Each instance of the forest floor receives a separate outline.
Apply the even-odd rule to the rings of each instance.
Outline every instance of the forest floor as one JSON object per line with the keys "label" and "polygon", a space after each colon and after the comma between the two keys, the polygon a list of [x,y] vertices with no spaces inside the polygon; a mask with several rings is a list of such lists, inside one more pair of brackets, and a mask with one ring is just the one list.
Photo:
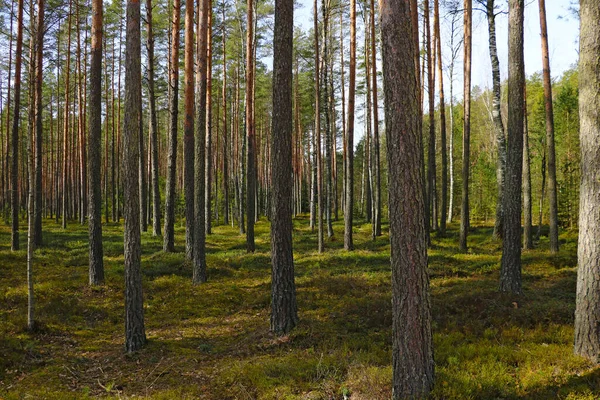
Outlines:
{"label": "forest floor", "polygon": [[[123,254],[122,226],[115,224],[104,225],[106,285],[95,289],[88,286],[88,250],[87,227],[72,223],[65,232],[51,220],[45,221],[44,246],[35,253],[36,318],[40,327],[34,334],[26,332],[26,252],[10,252],[10,228],[0,223],[0,399],[75,399],[96,397],[170,399],[389,399],[391,395],[391,292],[388,236],[370,241],[370,224],[355,226],[355,252],[343,251],[343,222],[334,223],[335,238],[327,241],[325,254],[316,253],[316,235],[310,231],[306,217],[295,220],[294,243],[300,325],[287,337],[278,338],[269,333],[270,276],[269,225],[262,219],[256,226],[256,253],[246,255],[244,238],[235,227],[217,226],[207,240],[208,284],[191,285],[191,269],[183,260],[184,228],[177,226],[177,253],[163,254],[161,240],[144,232],[142,264],[148,346],[134,355],[124,355]],[[517,298],[497,293],[501,243],[491,239],[491,226],[474,226],[469,237],[470,252],[462,254],[457,251],[457,231],[454,223],[445,239],[432,236],[433,244],[429,252],[436,375],[433,398],[444,399],[592,399],[600,397],[600,371],[572,353],[576,276],[576,232],[563,232],[560,255],[551,255],[544,235],[536,250],[523,252],[524,296]],[[26,229],[23,225],[21,246],[25,248]]]}

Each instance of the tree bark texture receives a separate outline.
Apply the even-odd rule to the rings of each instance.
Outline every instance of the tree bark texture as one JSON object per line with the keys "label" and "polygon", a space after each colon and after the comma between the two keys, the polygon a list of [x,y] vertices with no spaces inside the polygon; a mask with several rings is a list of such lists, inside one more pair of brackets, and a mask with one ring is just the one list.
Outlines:
{"label": "tree bark texture", "polygon": [[179,81],[179,60],[180,0],[174,0],[171,31],[171,53],[169,66],[170,70],[169,128],[168,147],[167,170],[165,197],[165,222],[164,231],[163,250],[167,252],[174,252],[174,235],[176,186],[178,119]]}
{"label": "tree bark texture", "polygon": [[247,26],[246,49],[246,129],[247,146],[246,201],[246,217],[247,221],[246,238],[246,242],[247,252],[254,252],[255,248],[254,231],[255,218],[256,172],[256,166],[255,162],[256,154],[256,146],[254,112],[254,0],[247,0]]}
{"label": "tree bark texture", "polygon": [[101,156],[102,142],[102,64],[103,22],[103,0],[93,0],[92,5],[92,26],[91,49],[90,80],[89,115],[88,165],[88,219],[89,241],[89,285],[101,285],[104,281],[102,230]]}
{"label": "tree bark texture", "polygon": [[409,0],[396,1],[380,0],[387,150],[389,169],[390,224],[391,258],[393,294],[392,300],[393,314],[393,399],[416,398],[425,398],[433,388],[434,374],[433,347],[427,266],[427,239],[424,221],[424,206],[421,141],[421,135],[419,131],[420,108],[414,59],[415,45],[413,39]]}
{"label": "tree bark texture", "polygon": [[558,208],[557,191],[555,141],[554,134],[554,119],[552,97],[552,89],[548,45],[548,39],[545,6],[545,0],[539,0],[540,25],[541,29],[542,57],[546,123],[546,130],[548,189],[549,215],[549,231],[550,251],[555,254],[559,251],[558,228]]}
{"label": "tree bark texture", "polygon": [[346,142],[347,154],[346,161],[346,174],[345,178],[346,182],[345,205],[344,220],[345,224],[344,237],[344,249],[350,251],[354,249],[353,240],[353,220],[354,198],[354,134],[355,100],[356,58],[356,0],[350,0],[350,52],[349,75],[348,102]]}
{"label": "tree bark texture", "polygon": [[17,32],[15,57],[14,96],[14,102],[11,138],[11,219],[12,226],[11,231],[11,247],[12,251],[19,250],[19,198],[18,194],[19,138],[19,124],[20,112],[22,55],[23,45],[23,9],[24,7],[23,0],[18,0],[17,15]]}
{"label": "tree bark texture", "polygon": [[206,111],[207,71],[207,33],[209,0],[202,0],[198,3],[197,56],[197,99],[194,172],[195,172],[194,193],[194,208],[193,259],[193,283],[205,283],[207,279],[205,249],[205,196],[205,172],[206,128]]}
{"label": "tree bark texture", "polygon": [[463,180],[462,191],[461,214],[461,219],[459,241],[459,247],[460,251],[467,252],[467,240],[469,225],[469,217],[470,213],[469,206],[469,184],[470,162],[470,124],[471,102],[471,64],[472,42],[472,0],[464,0],[464,102],[463,145],[462,176]]}
{"label": "tree bark texture", "polygon": [[124,227],[125,292],[125,349],[128,353],[137,351],[145,344],[146,340],[144,322],[141,264],[140,202],[139,193],[139,164],[140,150],[139,143],[141,111],[141,47],[140,24],[140,0],[128,0],[127,5],[126,30],[125,91],[125,109],[129,111],[124,114],[123,139],[123,157],[122,161],[124,193],[123,210],[125,222]]}
{"label": "tree bark texture", "polygon": [[275,8],[273,86],[273,100],[271,173],[272,185],[271,196],[272,202],[271,219],[272,284],[271,303],[271,331],[280,334],[286,334],[298,324],[292,241],[292,164],[292,59],[293,37],[293,0],[276,0]]}
{"label": "tree bark texture", "polygon": [[580,33],[579,86],[579,97],[581,168],[579,224],[577,290],[575,318],[575,354],[586,357],[596,364],[600,363],[600,250],[598,244],[600,240],[600,67],[598,56],[600,52],[600,3],[594,0],[580,0],[581,29]]}
{"label": "tree bark texture", "polygon": [[508,96],[508,118],[507,157],[505,187],[503,199],[504,203],[503,240],[500,280],[500,291],[516,294],[522,293],[521,271],[521,208],[523,153],[524,95],[525,82],[523,44],[524,0],[509,0],[509,55]]}

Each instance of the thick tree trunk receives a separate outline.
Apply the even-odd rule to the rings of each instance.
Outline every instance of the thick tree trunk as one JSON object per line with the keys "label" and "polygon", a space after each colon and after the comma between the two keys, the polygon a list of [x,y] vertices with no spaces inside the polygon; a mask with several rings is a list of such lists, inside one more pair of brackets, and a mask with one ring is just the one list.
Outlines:
{"label": "thick tree trunk", "polygon": [[[409,1],[394,1],[382,0],[380,4],[382,41],[387,149],[389,169],[390,231],[393,296],[392,302],[393,312],[393,399],[425,398],[433,387],[434,375],[433,347],[427,267],[427,239],[424,218],[423,178],[421,172],[421,135],[419,131],[420,108],[418,102],[418,91],[414,59],[415,45],[413,41]],[[402,85],[394,84],[401,81]]]}
{"label": "thick tree trunk", "polygon": [[547,28],[545,6],[545,0],[539,0],[540,25],[541,29],[542,57],[546,123],[546,134],[547,156],[548,163],[547,167],[548,177],[549,220],[549,230],[550,251],[556,254],[559,250],[558,227],[558,210],[557,191],[556,168],[555,142],[554,135],[554,121],[552,97],[551,75],[549,57]]}
{"label": "thick tree trunk", "polygon": [[191,261],[193,260],[194,232],[194,188],[195,184],[194,173],[194,90],[194,0],[185,0],[185,36],[184,67],[185,71],[184,78],[184,103],[184,183],[185,205],[186,227],[186,259]]}
{"label": "thick tree trunk", "polygon": [[21,101],[20,103],[21,93],[21,76],[22,60],[23,38],[23,0],[18,0],[17,15],[17,27],[16,50],[15,54],[14,97],[14,102],[11,138],[11,219],[12,226],[11,229],[11,247],[12,251],[19,250],[19,214],[18,177],[19,133],[19,124]]}
{"label": "thick tree trunk", "polygon": [[170,76],[169,123],[167,171],[165,197],[165,219],[163,249],[166,253],[174,251],[174,229],[175,217],[176,187],[178,119],[179,81],[179,59],[180,15],[180,0],[174,0],[171,30]]}
{"label": "thick tree trunk", "polygon": [[139,0],[128,0],[127,5],[126,33],[125,88],[125,108],[123,134],[123,178],[124,194],[123,209],[125,222],[124,229],[125,294],[125,349],[127,353],[138,351],[146,342],[144,319],[141,266],[140,200],[139,195],[139,167],[140,151],[139,142],[141,113],[141,48],[140,25],[140,5]]}
{"label": "thick tree trunk", "polygon": [[197,32],[197,97],[195,148],[195,162],[194,169],[195,173],[194,210],[195,219],[194,224],[193,263],[193,280],[195,284],[206,282],[207,278],[205,250],[205,177],[206,121],[207,61],[208,8],[210,0],[202,0],[198,3]]}
{"label": "thick tree trunk", "polygon": [[597,59],[600,52],[600,3],[594,0],[580,0],[581,31],[580,36],[579,69],[579,104],[580,126],[581,170],[579,224],[578,256],[577,295],[575,317],[575,354],[586,357],[596,364],[600,363],[600,284],[600,248],[597,244],[600,240],[600,126],[600,97],[598,90],[600,83],[600,64]]}
{"label": "thick tree trunk", "polygon": [[271,177],[272,181],[271,242],[272,261],[271,330],[278,334],[286,334],[298,324],[292,241],[292,212],[291,208],[292,188],[290,177],[292,173],[292,59],[293,37],[293,0],[276,0],[275,7],[273,86],[273,99]]}
{"label": "thick tree trunk", "polygon": [[462,191],[461,214],[461,220],[459,242],[459,249],[463,252],[467,252],[467,240],[469,225],[469,217],[470,213],[469,206],[469,184],[470,162],[470,123],[471,101],[471,64],[472,42],[472,0],[464,0],[464,102],[463,147],[462,176],[463,180]]}
{"label": "thick tree trunk", "polygon": [[345,224],[344,237],[344,249],[351,252],[354,248],[353,239],[353,220],[354,198],[354,127],[355,105],[355,89],[356,67],[356,0],[350,0],[350,54],[349,77],[348,102],[346,144],[346,174],[345,179],[346,183],[345,204],[344,220]]}
{"label": "thick tree trunk", "polygon": [[503,227],[504,229],[500,279],[500,291],[516,294],[522,294],[521,271],[521,205],[523,153],[524,92],[525,82],[523,42],[524,0],[509,0],[509,67],[508,90],[508,118],[507,157],[505,186],[503,199],[504,203]]}
{"label": "thick tree trunk", "polygon": [[93,0],[92,5],[92,23],[90,81],[89,114],[88,167],[87,175],[89,180],[88,193],[88,218],[89,240],[89,285],[103,285],[104,277],[102,231],[102,208],[101,175],[102,121],[102,67],[103,15],[103,0]]}

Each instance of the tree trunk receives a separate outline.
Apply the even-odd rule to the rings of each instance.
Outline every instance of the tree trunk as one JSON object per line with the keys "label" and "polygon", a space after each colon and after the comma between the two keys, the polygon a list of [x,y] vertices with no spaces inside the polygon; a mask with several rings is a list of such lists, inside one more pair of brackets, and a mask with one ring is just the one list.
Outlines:
{"label": "tree trunk", "polygon": [[356,0],[350,0],[350,54],[349,77],[348,102],[346,144],[346,177],[345,175],[346,184],[344,222],[345,222],[344,239],[344,249],[351,252],[354,248],[353,241],[353,231],[354,187],[354,127],[355,105],[355,89],[356,67]]}
{"label": "tree trunk", "polygon": [[372,70],[371,75],[372,82],[371,87],[372,91],[373,113],[373,135],[374,159],[372,163],[374,167],[374,176],[375,184],[373,192],[374,194],[374,210],[372,232],[372,238],[374,241],[377,236],[381,236],[381,215],[382,211],[381,188],[380,146],[379,129],[378,88],[376,56],[377,50],[377,43],[375,33],[376,29],[375,24],[375,9],[374,0],[370,0],[370,16],[371,66]]}
{"label": "tree trunk", "polygon": [[439,0],[434,0],[434,35],[436,39],[437,66],[438,80],[439,78],[440,120],[441,154],[442,162],[441,181],[440,234],[445,236],[446,230],[448,185],[447,178],[448,174],[447,170],[448,160],[447,162],[446,139],[447,135],[446,128],[446,117],[445,100],[443,84],[443,70],[441,44],[440,19],[439,10]]}
{"label": "tree trunk", "polygon": [[146,342],[144,319],[141,266],[141,249],[139,179],[140,141],[139,142],[141,113],[141,46],[140,23],[140,5],[139,0],[128,0],[127,5],[126,33],[125,106],[123,137],[123,178],[124,196],[123,209],[125,222],[124,229],[125,294],[125,349],[127,353],[138,351]]}
{"label": "tree trunk", "polygon": [[152,201],[153,205],[152,219],[153,223],[153,236],[157,236],[161,235],[160,215],[160,207],[161,201],[160,197],[159,184],[158,146],[158,138],[157,117],[155,93],[154,70],[154,38],[153,31],[152,0],[146,0],[147,37],[148,77],[148,92],[150,109],[149,122],[149,126],[150,130],[149,134],[150,138],[151,158]]}
{"label": "tree trunk", "polygon": [[[224,224],[229,225],[229,170],[228,166],[229,154],[228,133],[227,126],[227,64],[226,51],[223,51],[223,77],[222,96],[223,118],[223,188],[224,196],[223,200],[224,206]],[[227,36],[225,21],[225,5],[223,5],[222,15],[223,13],[223,49],[226,49],[226,34]]]}
{"label": "tree trunk", "polygon": [[581,31],[580,36],[579,69],[579,104],[581,155],[581,174],[579,224],[578,255],[577,294],[575,317],[575,354],[586,357],[596,364],[600,363],[600,293],[599,280],[600,247],[597,245],[600,240],[600,228],[598,224],[600,220],[600,159],[598,155],[600,151],[600,113],[600,97],[597,92],[600,82],[600,65],[598,61],[600,50],[600,3],[594,0],[580,0]]}
{"label": "tree trunk", "polygon": [[[211,234],[212,202],[212,177],[216,170],[213,166],[212,147],[212,0],[211,0],[207,10],[208,14],[207,27],[207,52],[206,101],[206,132],[205,183],[205,235]],[[218,166],[218,163],[213,164]]]}
{"label": "tree trunk", "polygon": [[34,152],[35,156],[34,164],[35,174],[35,192],[34,204],[35,222],[33,239],[35,246],[41,246],[43,242],[42,233],[42,166],[42,154],[43,120],[42,112],[43,108],[42,104],[43,64],[43,54],[45,30],[44,26],[45,22],[44,17],[44,0],[38,0],[38,11],[36,28],[35,53],[35,72],[36,76],[35,93],[35,148]]}
{"label": "tree trunk", "polygon": [[194,242],[193,238],[194,232],[194,186],[195,182],[194,175],[194,90],[194,0],[185,0],[185,36],[184,65],[185,71],[184,94],[185,108],[184,125],[184,183],[186,227],[186,259],[192,261]]}
{"label": "tree trunk", "polygon": [[554,120],[552,98],[551,73],[549,60],[548,40],[545,5],[545,0],[539,0],[540,25],[541,29],[542,57],[546,123],[547,160],[548,183],[549,215],[549,231],[550,251],[555,254],[559,251],[558,228],[558,211],[557,192],[556,169],[555,141],[554,136]]}
{"label": "tree trunk", "polygon": [[316,155],[316,181],[317,187],[316,191],[317,195],[317,213],[316,217],[318,228],[318,253],[324,252],[323,202],[322,165],[322,148],[321,139],[320,116],[320,61],[319,40],[318,17],[318,1],[314,0],[314,19],[315,53],[315,122],[314,136],[316,137],[314,150]]}
{"label": "tree trunk", "polygon": [[470,151],[470,122],[471,100],[471,64],[472,42],[472,0],[464,0],[464,102],[463,147],[463,155],[462,174],[463,180],[462,191],[461,214],[461,219],[459,243],[459,249],[463,252],[467,252],[467,240],[469,225],[469,195]]}
{"label": "tree trunk", "polygon": [[322,66],[323,80],[322,82],[324,90],[323,97],[324,101],[322,107],[325,112],[325,146],[326,168],[326,185],[325,208],[325,214],[327,229],[327,235],[330,239],[334,234],[332,224],[332,209],[334,200],[333,193],[333,166],[332,164],[333,160],[331,120],[332,116],[331,112],[329,90],[329,80],[331,79],[328,73],[328,65],[331,59],[329,54],[328,39],[329,11],[328,2],[322,0],[321,8],[323,19],[322,25],[323,29],[323,49]]}
{"label": "tree trunk", "polygon": [[516,294],[522,294],[521,271],[521,203],[523,152],[524,93],[525,80],[523,42],[524,0],[509,0],[509,47],[508,112],[507,158],[504,194],[503,219],[504,232],[500,279],[500,291]]}
{"label": "tree trunk", "polygon": [[275,11],[273,71],[273,103],[271,177],[272,181],[271,244],[272,259],[271,330],[277,334],[286,334],[298,324],[292,241],[292,212],[291,208],[292,186],[290,179],[292,172],[292,61],[293,37],[293,0],[276,0]]}
{"label": "tree trunk", "polygon": [[501,237],[503,228],[503,195],[505,174],[506,162],[506,144],[504,128],[501,111],[501,85],[500,68],[496,43],[495,9],[494,0],[487,0],[486,7],[486,12],[488,21],[489,43],[489,50],[492,69],[493,96],[492,103],[492,116],[496,138],[498,157],[496,170],[497,184],[497,191],[498,195],[497,202],[495,223],[493,235],[497,238]]}
{"label": "tree trunk", "polygon": [[431,221],[428,221],[428,225],[432,230],[437,231],[438,227],[436,207],[436,152],[435,123],[435,75],[433,62],[435,47],[431,42],[431,34],[430,13],[429,6],[430,0],[424,0],[424,13],[426,41],[428,84],[429,128],[428,161],[428,181],[427,186],[428,190],[427,199]]}
{"label": "tree trunk", "polygon": [[[393,317],[393,387],[392,398],[397,399],[427,397],[433,386],[434,378],[434,367],[427,262],[427,239],[424,222],[424,184],[421,172],[421,135],[419,131],[420,108],[414,59],[415,45],[413,40],[409,2],[382,0],[380,4],[383,59],[386,131],[389,175],[390,233],[393,297],[392,301]],[[402,85],[394,84],[403,81]]]}
{"label": "tree trunk", "polygon": [[103,16],[103,0],[93,0],[92,5],[92,31],[90,77],[89,120],[88,161],[88,176],[89,182],[88,191],[89,264],[89,285],[101,285],[104,281],[103,250],[102,237],[102,213],[101,170],[102,126],[102,66]]}
{"label": "tree trunk", "polygon": [[193,255],[193,284],[206,282],[207,278],[205,251],[205,174],[206,118],[207,66],[207,33],[209,0],[202,0],[198,3],[197,32],[197,98],[195,148],[195,163],[194,168],[195,174],[194,209],[195,213]]}
{"label": "tree trunk", "polygon": [[255,216],[256,172],[255,168],[256,149],[254,110],[254,0],[247,0],[247,9],[246,64],[246,107],[245,111],[246,121],[247,157],[246,188],[246,217],[247,221],[246,242],[247,252],[254,252],[255,248],[254,232]]}
{"label": "tree trunk", "polygon": [[167,172],[165,196],[165,219],[163,249],[166,252],[174,252],[174,229],[175,217],[176,187],[177,151],[179,96],[179,68],[180,8],[180,0],[173,0],[173,10],[171,30],[171,49],[169,69],[170,68],[169,131],[167,167]]}
{"label": "tree trunk", "polygon": [[13,252],[19,250],[19,209],[18,182],[19,124],[21,101],[20,103],[21,93],[21,76],[22,60],[23,38],[23,0],[18,0],[17,15],[17,27],[16,50],[15,54],[14,97],[14,102],[11,138],[11,218],[12,222],[11,235],[11,248]]}
{"label": "tree trunk", "polygon": [[528,117],[526,95],[526,86],[524,89],[524,126],[523,149],[524,153],[523,162],[523,215],[524,219],[523,240],[523,247],[528,250],[534,248],[533,244],[532,225],[532,198],[531,183],[530,160],[529,142]]}

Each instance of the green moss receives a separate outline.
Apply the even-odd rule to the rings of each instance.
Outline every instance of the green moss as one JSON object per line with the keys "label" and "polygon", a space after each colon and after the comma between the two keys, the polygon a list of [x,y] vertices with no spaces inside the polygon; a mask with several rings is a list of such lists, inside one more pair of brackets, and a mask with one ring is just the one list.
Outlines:
{"label": "green moss", "polygon": [[[262,219],[256,226],[257,252],[246,254],[244,237],[234,228],[216,225],[207,240],[208,283],[199,286],[191,284],[191,268],[183,255],[184,229],[180,225],[176,231],[176,253],[162,253],[161,239],[143,233],[142,266],[148,346],[132,356],[123,355],[123,254],[122,227],[118,224],[104,225],[106,284],[98,289],[87,286],[87,227],[73,224],[65,231],[49,219],[44,224],[46,246],[37,250],[34,265],[37,318],[41,327],[33,334],[25,330],[27,300],[24,250],[13,253],[9,250],[10,227],[0,224],[0,397],[8,400],[26,397],[56,399],[104,398],[185,399],[322,399],[343,398],[376,400],[391,398],[391,314],[390,250],[386,235],[372,242],[369,224],[355,226],[356,252],[343,251],[343,221],[334,223],[335,238],[327,240],[325,254],[316,253],[316,233],[311,231],[304,215],[294,221],[295,264],[300,323],[290,335],[279,339],[269,332],[270,278],[269,224]],[[470,253],[457,252],[457,226],[451,225],[447,237],[434,237],[429,256],[436,370],[436,384],[432,397],[439,399],[534,398],[591,399],[600,396],[600,371],[572,353],[576,271],[576,233],[564,232],[560,255],[551,255],[544,240],[536,250],[523,252],[524,296],[518,298],[497,293],[501,244],[491,238],[491,227],[476,226],[469,238]]]}

